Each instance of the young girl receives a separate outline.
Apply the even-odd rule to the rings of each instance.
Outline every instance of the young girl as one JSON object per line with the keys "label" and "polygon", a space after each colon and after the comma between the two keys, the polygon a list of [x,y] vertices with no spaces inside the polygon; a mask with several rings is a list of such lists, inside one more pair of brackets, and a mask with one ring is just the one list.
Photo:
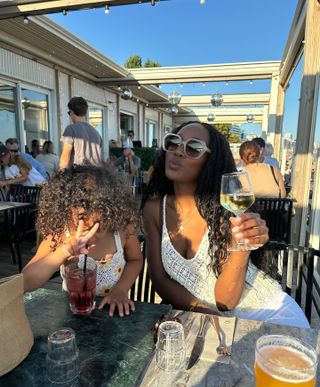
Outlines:
{"label": "young girl", "polygon": [[142,256],[136,230],[139,221],[134,200],[132,195],[113,172],[106,167],[84,166],[78,166],[60,174],[52,179],[43,189],[40,200],[37,227],[40,236],[44,238],[35,255],[23,270],[25,291],[32,291],[43,285],[62,264],[72,256],[83,253],[97,260],[97,295],[104,297],[99,306],[99,310],[106,304],[110,304],[109,315],[113,316],[116,306],[121,317],[130,314],[130,309],[134,311],[134,303],[128,299],[128,292],[140,272],[142,265]]}

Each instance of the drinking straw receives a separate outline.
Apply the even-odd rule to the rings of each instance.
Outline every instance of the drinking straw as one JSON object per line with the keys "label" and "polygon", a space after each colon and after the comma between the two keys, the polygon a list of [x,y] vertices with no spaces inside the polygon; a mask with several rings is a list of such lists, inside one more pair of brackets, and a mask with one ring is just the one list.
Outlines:
{"label": "drinking straw", "polygon": [[[87,262],[87,254],[85,254],[84,257],[84,265],[83,270],[84,282],[83,291],[85,292],[87,289],[86,290],[87,286],[86,276]],[[86,247],[87,249],[87,246]]]}

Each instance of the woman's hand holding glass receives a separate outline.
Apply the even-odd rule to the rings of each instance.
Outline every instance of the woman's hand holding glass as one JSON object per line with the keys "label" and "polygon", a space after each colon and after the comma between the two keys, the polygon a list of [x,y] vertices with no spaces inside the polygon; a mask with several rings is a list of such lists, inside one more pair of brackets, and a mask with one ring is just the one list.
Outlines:
{"label": "woman's hand holding glass", "polygon": [[119,316],[122,317],[125,315],[129,315],[130,313],[130,308],[132,312],[133,311],[135,310],[134,302],[129,299],[127,294],[129,293],[125,292],[115,285],[103,299],[98,308],[99,309],[101,310],[106,304],[110,304],[109,312],[109,316],[113,317],[116,306],[118,308]]}
{"label": "woman's hand holding glass", "polygon": [[257,248],[265,244],[269,240],[268,229],[265,221],[261,218],[259,214],[255,213],[244,213],[236,217],[230,217],[230,221],[232,225],[231,231],[232,235],[235,240],[244,240],[245,244],[252,247]]}
{"label": "woman's hand holding glass", "polygon": [[84,233],[84,221],[80,219],[78,227],[74,235],[68,235],[63,242],[63,251],[66,255],[71,256],[75,256],[81,254],[88,254],[88,246],[90,245],[90,241],[96,233],[99,227],[99,223],[94,224],[94,225],[89,231]]}
{"label": "woman's hand holding glass", "polygon": [[[239,218],[253,204],[255,199],[253,189],[248,174],[245,172],[234,172],[222,175],[220,198],[220,202],[223,207],[235,215]],[[255,233],[260,231],[251,232],[252,235],[248,234],[247,229],[256,227],[256,225],[251,222],[251,224],[243,225],[240,229],[236,230],[237,235],[236,236],[237,243],[228,247],[228,251],[245,251],[257,249],[256,244],[249,244],[245,241],[246,233],[248,237],[256,236]],[[242,234],[242,238],[238,236]]]}

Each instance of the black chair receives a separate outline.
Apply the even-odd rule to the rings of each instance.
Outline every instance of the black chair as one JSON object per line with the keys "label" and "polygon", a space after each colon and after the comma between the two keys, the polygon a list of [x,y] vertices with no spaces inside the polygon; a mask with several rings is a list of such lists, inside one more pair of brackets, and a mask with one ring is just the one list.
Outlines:
{"label": "black chair", "polygon": [[151,278],[150,278],[147,265],[146,254],[145,255],[146,250],[144,236],[140,234],[140,239],[143,256],[143,267],[138,277],[133,285],[130,290],[130,299],[133,301],[141,301],[151,303],[155,303],[155,296],[156,292],[151,282]]}
{"label": "black chair", "polygon": [[275,241],[289,243],[290,241],[291,223],[293,206],[292,199],[287,198],[283,199],[277,198],[273,199],[267,198],[257,198],[254,205],[255,208],[266,222],[269,229],[269,236],[271,241]]}
{"label": "black chair", "polygon": [[313,306],[318,315],[320,311],[319,304],[319,285],[316,283],[314,273],[314,265],[315,257],[320,257],[320,251],[310,247],[295,246],[282,243],[270,242],[267,248],[267,251],[272,254],[278,266],[278,270],[282,287],[284,291],[295,299],[298,304],[303,310],[310,323]]}
{"label": "black chair", "polygon": [[34,187],[19,185],[11,185],[7,195],[6,200],[9,201],[24,203],[28,203],[28,206],[14,208],[5,211],[4,221],[1,225],[1,235],[4,236],[9,244],[13,263],[18,262],[19,271],[21,272],[23,266],[20,247],[20,243],[28,234],[33,233],[35,234],[35,225],[37,210],[41,189],[40,187]]}

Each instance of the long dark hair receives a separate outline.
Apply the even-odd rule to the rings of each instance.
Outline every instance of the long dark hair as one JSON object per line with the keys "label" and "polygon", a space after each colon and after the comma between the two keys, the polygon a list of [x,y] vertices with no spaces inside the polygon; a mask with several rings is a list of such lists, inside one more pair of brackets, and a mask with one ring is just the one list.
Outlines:
{"label": "long dark hair", "polygon": [[[196,123],[201,125],[209,132],[209,148],[211,152],[208,156],[207,161],[198,178],[198,185],[195,194],[197,207],[202,217],[206,220],[208,228],[209,248],[208,253],[211,258],[212,266],[214,273],[218,276],[221,269],[221,265],[225,262],[228,256],[227,247],[231,242],[230,220],[229,222],[230,213],[220,205],[220,194],[221,178],[224,173],[228,173],[236,171],[236,167],[229,144],[224,136],[213,126],[207,123],[202,123],[195,121],[191,121],[183,124],[178,127],[173,129],[171,133],[177,133],[187,125]],[[166,195],[174,195],[174,189],[173,182],[166,177],[165,172],[165,152],[161,149],[158,154],[154,163],[154,169],[142,200],[142,207],[149,198],[156,197],[162,198]],[[271,275],[271,267],[265,260],[261,259],[261,254],[255,252],[251,257],[255,265],[265,272]]]}

